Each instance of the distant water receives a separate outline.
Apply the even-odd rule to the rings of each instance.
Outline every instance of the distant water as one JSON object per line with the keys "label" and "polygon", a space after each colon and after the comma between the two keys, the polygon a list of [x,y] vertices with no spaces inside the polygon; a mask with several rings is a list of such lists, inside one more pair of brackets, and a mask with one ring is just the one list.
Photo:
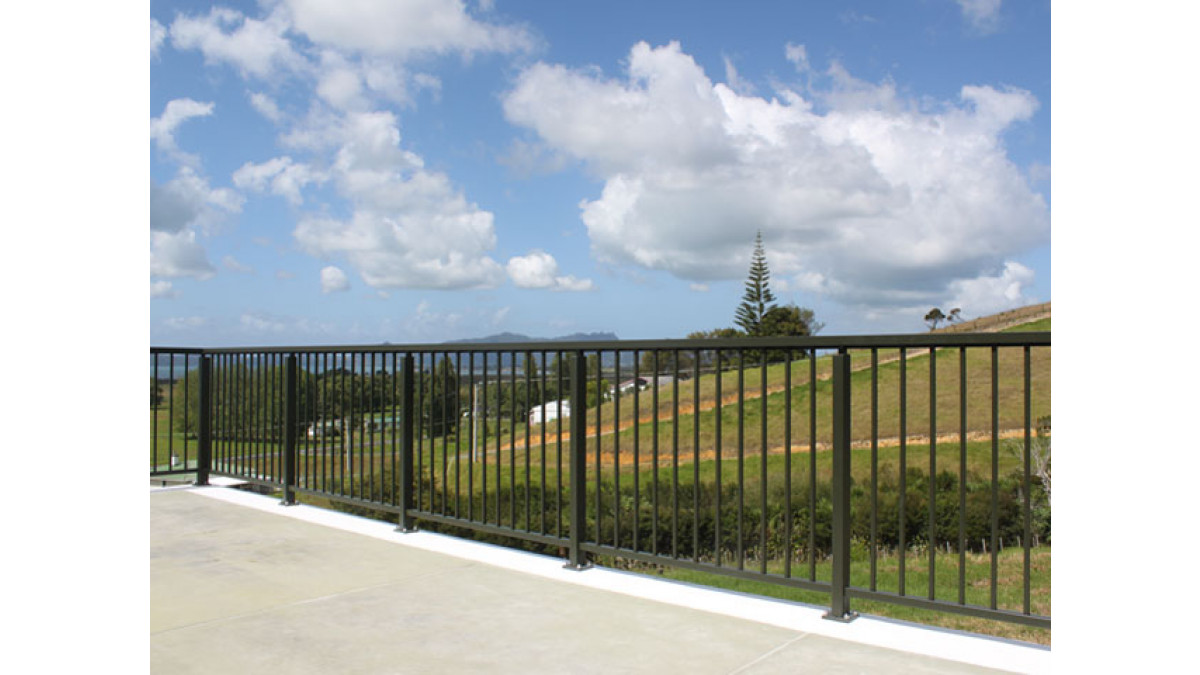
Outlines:
{"label": "distant water", "polygon": [[[393,374],[393,360],[390,355],[376,355],[373,361],[369,354],[365,359],[360,355],[341,354],[337,355],[313,355],[310,359],[301,354],[300,369],[313,373],[340,370],[361,374],[382,371]],[[496,378],[497,374],[504,378],[525,376],[523,353],[494,352],[486,354],[477,354],[473,360],[473,370],[467,365],[472,361],[462,354],[460,376],[467,377],[472,373],[478,377]],[[162,355],[151,356],[149,375],[163,381],[182,379],[189,370],[188,378],[195,377],[201,359],[197,354]],[[434,369],[445,357],[437,354],[418,355],[418,367],[426,371]],[[539,374],[545,369],[548,379],[555,354],[548,353],[544,363],[540,353],[534,352],[534,361]],[[616,368],[617,360],[611,351],[601,352],[601,367],[607,371]],[[633,352],[621,352],[620,367],[627,372],[632,373],[634,358]],[[215,358],[214,364],[218,367],[227,362],[225,356]],[[458,365],[460,359],[452,351],[450,356],[452,364]],[[264,362],[253,357],[246,362],[256,366]],[[282,359],[272,359],[267,362],[271,366],[282,363]]]}

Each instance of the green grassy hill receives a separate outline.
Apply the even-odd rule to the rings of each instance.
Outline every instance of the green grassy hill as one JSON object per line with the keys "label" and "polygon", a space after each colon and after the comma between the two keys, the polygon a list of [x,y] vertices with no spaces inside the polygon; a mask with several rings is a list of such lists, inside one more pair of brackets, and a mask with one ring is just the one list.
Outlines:
{"label": "green grassy hill", "polygon": [[[587,411],[589,445],[610,456],[619,450],[628,457],[636,439],[639,447],[677,449],[685,456],[715,457],[719,445],[723,456],[744,447],[778,453],[789,447],[796,451],[826,448],[831,439],[831,356],[714,373],[634,394],[626,394]],[[852,352],[852,441],[856,447],[899,445],[902,438],[907,442],[972,440],[990,436],[994,425],[1002,438],[1024,434],[1024,353],[1020,348],[999,349],[995,365],[997,400],[993,411],[993,356],[988,348],[953,349],[909,350],[902,362],[898,350],[878,350],[873,370],[870,351]],[[1050,414],[1050,348],[1032,348],[1029,356],[1031,425]],[[1050,317],[1026,325],[1008,326],[1005,331],[1050,331]],[[499,446],[524,448],[525,436],[519,428],[515,438],[501,437]],[[535,424],[529,431],[531,447],[541,445],[542,427]],[[547,438],[557,434],[557,423],[550,422]],[[962,420],[965,397],[965,430]]]}

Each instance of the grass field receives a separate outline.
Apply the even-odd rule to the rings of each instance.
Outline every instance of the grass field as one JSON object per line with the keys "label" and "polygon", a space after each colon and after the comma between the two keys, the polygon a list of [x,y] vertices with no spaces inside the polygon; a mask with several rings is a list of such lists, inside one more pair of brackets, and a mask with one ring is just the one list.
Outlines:
{"label": "grass field", "polygon": [[[655,447],[690,458],[732,457],[739,451],[782,453],[789,448],[794,452],[828,448],[832,433],[832,384],[827,376],[830,365],[828,358],[749,369],[743,375],[745,385],[739,398],[735,374],[707,375],[690,382],[672,384],[657,393],[643,391],[638,397],[625,396],[588,411],[588,445],[612,462],[621,453],[629,462],[636,444],[639,461],[653,461]],[[933,357],[928,354],[882,364],[872,372],[868,354],[852,359],[851,437],[856,447],[897,446],[903,443],[956,442],[991,437],[994,427],[1002,438],[1022,435],[1025,427],[1024,356],[1019,350],[1001,350],[996,361],[996,405],[993,410],[992,360],[989,350],[938,350]],[[1050,414],[1050,351],[1045,348],[1030,350],[1029,426]],[[488,447],[538,450],[545,438],[555,447],[559,441],[557,424],[552,422],[547,430],[536,424],[526,433],[484,439]]]}

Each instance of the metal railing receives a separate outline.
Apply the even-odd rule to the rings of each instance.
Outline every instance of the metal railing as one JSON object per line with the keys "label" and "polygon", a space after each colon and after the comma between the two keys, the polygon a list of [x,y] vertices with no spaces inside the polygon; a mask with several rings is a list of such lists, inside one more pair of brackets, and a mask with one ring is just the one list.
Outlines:
{"label": "metal railing", "polygon": [[671,566],[783,585],[829,595],[829,618],[850,620],[852,598],[1049,627],[1049,474],[1050,344],[1050,333],[1009,333],[470,345],[225,349],[152,349],[152,477],[191,474],[203,485],[214,474],[280,489],[286,504],[308,494],[368,512],[393,514],[401,530],[448,526],[560,548],[573,569],[612,560]]}

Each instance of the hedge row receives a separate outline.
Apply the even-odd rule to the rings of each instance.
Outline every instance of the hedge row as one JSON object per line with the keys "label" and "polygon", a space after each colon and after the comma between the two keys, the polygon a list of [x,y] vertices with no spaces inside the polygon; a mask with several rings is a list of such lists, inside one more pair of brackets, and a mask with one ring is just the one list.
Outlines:
{"label": "hedge row", "polygon": [[[790,501],[782,484],[770,483],[764,512],[761,491],[752,482],[742,494],[735,484],[681,483],[673,489],[670,480],[659,480],[656,491],[653,483],[640,485],[636,501],[633,486],[623,483],[618,496],[610,482],[600,484],[598,523],[596,485],[587,486],[587,541],[688,559],[713,560],[719,548],[722,560],[780,558],[787,549],[796,560],[829,555],[832,543],[832,491],[829,483],[791,485]],[[1018,547],[1025,536],[1024,496],[1019,475],[1002,476],[994,486],[990,480],[969,476],[960,493],[958,475],[947,472],[937,474],[934,489],[933,530],[931,542],[928,474],[918,469],[907,470],[903,488],[895,475],[881,479],[872,495],[871,485],[858,483],[851,487],[851,529],[858,549],[899,550],[902,538],[905,550],[933,545],[957,551],[962,543],[969,551],[977,552],[993,548],[993,529],[998,544]],[[470,497],[473,519],[516,529],[567,535],[567,494],[543,493],[534,485],[528,494],[528,511],[524,485],[490,485],[486,503],[479,489]],[[1038,543],[1050,543],[1050,513],[1042,486],[1034,479],[1031,485],[1030,533]],[[424,476],[419,509],[442,513],[440,485]],[[505,538],[423,521],[422,529],[511,545]],[[372,487],[361,481],[354,485],[354,493],[391,494],[391,472],[380,472]],[[343,511],[393,521],[396,514],[356,505],[339,505]],[[455,502],[452,490],[445,511],[450,515],[468,516],[467,494]],[[546,547],[521,545],[525,549],[541,550]],[[620,504],[615,521],[614,503]]]}

